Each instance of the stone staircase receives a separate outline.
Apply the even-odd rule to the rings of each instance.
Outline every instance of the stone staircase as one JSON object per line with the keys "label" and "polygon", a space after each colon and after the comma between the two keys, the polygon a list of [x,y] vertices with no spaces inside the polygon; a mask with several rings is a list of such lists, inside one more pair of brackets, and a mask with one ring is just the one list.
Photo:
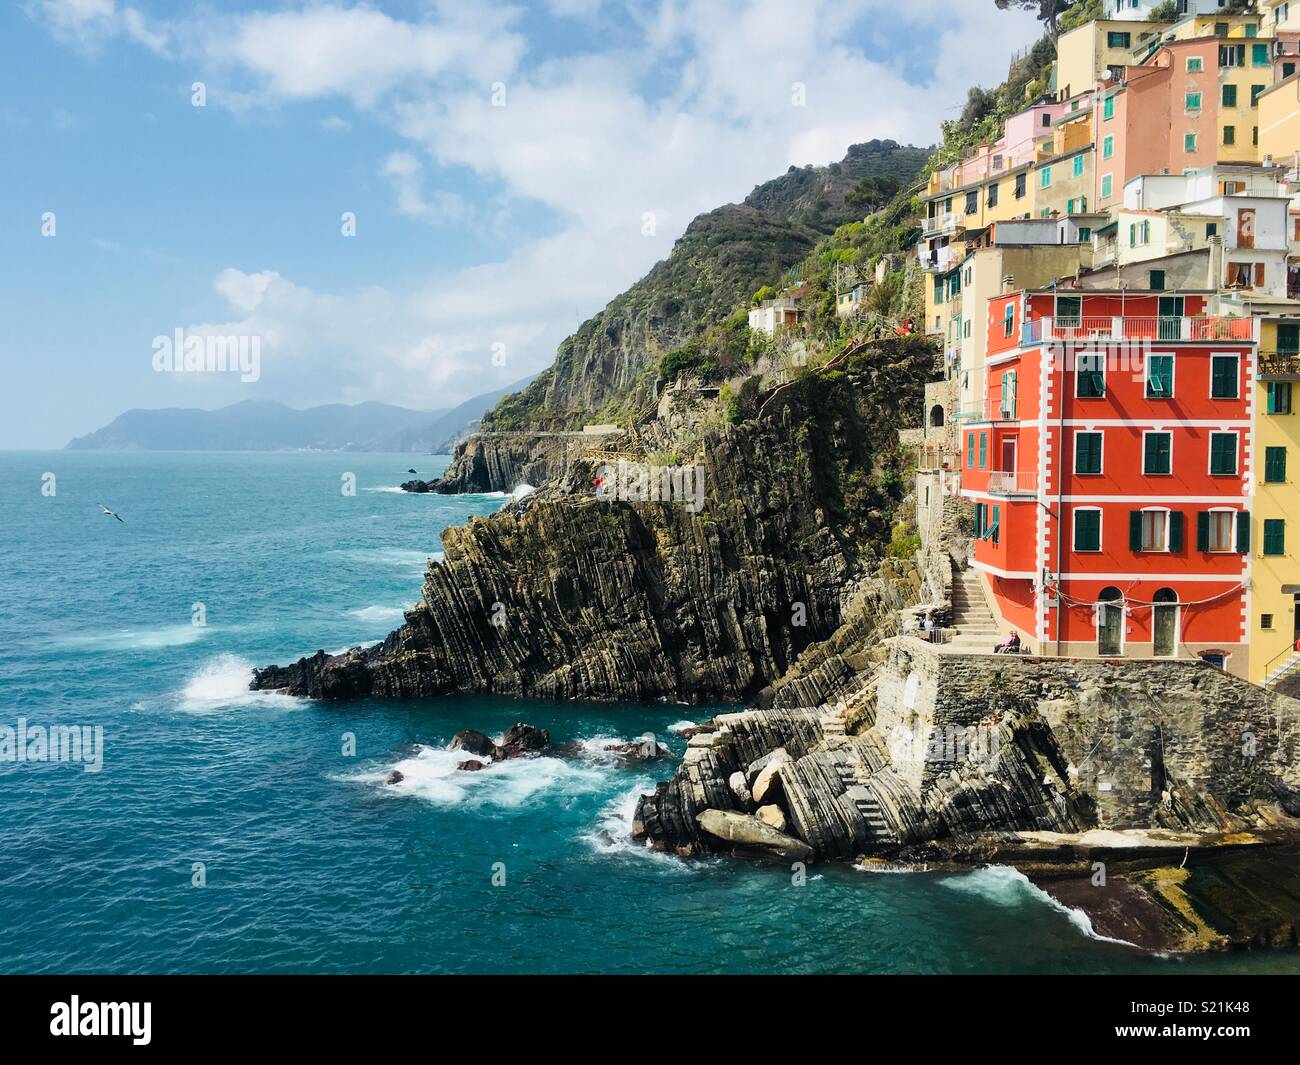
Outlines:
{"label": "stone staircase", "polygon": [[955,650],[992,652],[1002,638],[993,614],[985,598],[980,571],[971,568],[954,571],[952,591],[953,625],[955,633],[950,642]]}
{"label": "stone staircase", "polygon": [[1300,651],[1293,654],[1266,677],[1263,686],[1268,689],[1294,697],[1300,692]]}

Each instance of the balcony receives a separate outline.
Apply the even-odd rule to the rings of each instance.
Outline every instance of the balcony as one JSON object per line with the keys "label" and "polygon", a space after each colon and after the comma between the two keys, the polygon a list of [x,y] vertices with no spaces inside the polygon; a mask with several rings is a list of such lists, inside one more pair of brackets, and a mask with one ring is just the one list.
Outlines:
{"label": "balcony", "polygon": [[930,272],[946,272],[954,268],[958,263],[957,249],[951,246],[930,250],[924,242],[917,246],[918,260],[923,270]]}
{"label": "balcony", "polygon": [[955,212],[945,212],[924,218],[922,222],[923,234],[929,236],[956,229],[961,217]]}
{"label": "balcony", "polygon": [[1250,317],[1159,317],[1084,316],[1064,318],[1041,318],[1028,321],[1022,326],[1021,345],[1029,345],[1052,341],[1084,343],[1095,341],[1141,341],[1164,342],[1226,341],[1249,342],[1254,340],[1254,319]]}
{"label": "balcony", "polygon": [[1261,352],[1259,358],[1259,366],[1258,379],[1262,381],[1300,381],[1300,353],[1290,352]]}
{"label": "balcony", "polygon": [[989,476],[989,493],[993,495],[1006,496],[1035,496],[1038,490],[1038,471],[992,471]]}

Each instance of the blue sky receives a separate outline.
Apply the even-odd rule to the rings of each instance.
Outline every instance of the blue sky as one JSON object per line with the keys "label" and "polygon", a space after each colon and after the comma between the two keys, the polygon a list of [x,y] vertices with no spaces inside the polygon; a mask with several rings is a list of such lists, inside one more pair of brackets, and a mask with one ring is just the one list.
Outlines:
{"label": "blue sky", "polygon": [[[4,327],[0,334],[0,448],[58,447],[133,407],[216,406],[247,398],[279,399],[296,406],[377,399],[418,408],[446,407],[549,366],[558,341],[664,256],[695,213],[742,197],[789,166],[838,160],[849,144],[879,136],[928,145],[972,85],[1001,81],[1010,55],[1038,34],[1030,15],[996,12],[992,1],[772,0],[540,0],[527,4],[229,2],[193,5],[135,0],[20,0],[0,13],[4,58],[0,66],[0,229]],[[245,383],[232,374],[154,372],[152,340],[179,330],[262,337],[261,378]],[[356,237],[340,234],[343,212],[356,215]],[[806,106],[792,106],[793,83],[806,84]],[[193,106],[193,83],[203,82],[207,104]],[[55,217],[55,236],[41,235],[46,212]]]}

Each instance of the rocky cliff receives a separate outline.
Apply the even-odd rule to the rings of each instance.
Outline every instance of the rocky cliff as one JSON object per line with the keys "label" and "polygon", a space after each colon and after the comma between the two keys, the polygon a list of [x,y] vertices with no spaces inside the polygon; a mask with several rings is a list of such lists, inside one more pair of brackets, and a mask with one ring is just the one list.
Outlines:
{"label": "rocky cliff", "polygon": [[732,426],[715,411],[694,452],[668,473],[690,471],[700,498],[653,502],[628,498],[662,472],[645,455],[627,462],[615,499],[594,485],[604,464],[586,455],[573,460],[565,476],[495,515],[443,533],[444,562],[429,564],[420,602],[401,628],[376,647],[257,671],[254,686],[325,698],[430,696],[452,691],[482,691],[524,696],[618,700],[666,698],[690,702],[746,699],[781,678],[805,648],[832,635],[843,623],[846,589],[875,573],[905,488],[897,450],[897,432],[919,419],[921,389],[932,364],[932,347],[919,337],[859,349],[827,372],[813,372],[776,391],[758,416]]}

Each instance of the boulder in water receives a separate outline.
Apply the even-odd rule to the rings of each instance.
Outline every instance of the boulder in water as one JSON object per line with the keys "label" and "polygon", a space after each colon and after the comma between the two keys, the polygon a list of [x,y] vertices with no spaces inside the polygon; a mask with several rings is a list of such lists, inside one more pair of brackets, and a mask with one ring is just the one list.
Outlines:
{"label": "boulder in water", "polygon": [[803,841],[779,831],[756,816],[730,811],[708,809],[697,815],[696,821],[704,832],[721,841],[732,844],[734,852],[738,855],[785,861],[808,861],[814,856],[814,850]]}
{"label": "boulder in water", "polygon": [[492,739],[485,734],[475,730],[463,730],[454,736],[449,745],[449,749],[454,750],[460,749],[477,756],[492,758],[496,757],[496,746]]}

